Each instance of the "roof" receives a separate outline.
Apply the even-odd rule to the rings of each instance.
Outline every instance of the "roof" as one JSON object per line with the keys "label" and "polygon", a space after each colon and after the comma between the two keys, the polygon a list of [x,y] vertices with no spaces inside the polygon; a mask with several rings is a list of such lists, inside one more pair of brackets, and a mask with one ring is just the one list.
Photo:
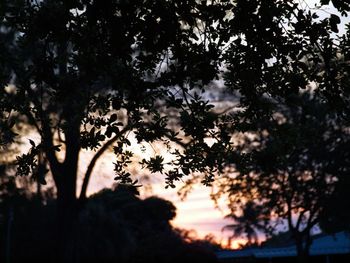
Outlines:
{"label": "roof", "polygon": [[[320,255],[343,254],[350,254],[350,233],[344,232],[339,232],[333,235],[326,235],[315,237],[312,244],[310,248],[310,255],[313,256]],[[295,244],[290,246],[275,248],[251,248],[240,250],[225,250],[217,252],[217,257],[220,259],[236,258],[249,257],[262,258],[285,257],[293,257],[297,255],[296,248]]]}

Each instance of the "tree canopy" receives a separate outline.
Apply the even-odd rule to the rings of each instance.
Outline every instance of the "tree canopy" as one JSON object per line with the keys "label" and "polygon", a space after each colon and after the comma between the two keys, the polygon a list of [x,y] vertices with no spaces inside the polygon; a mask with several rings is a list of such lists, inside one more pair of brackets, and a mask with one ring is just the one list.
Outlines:
{"label": "tree canopy", "polygon": [[[172,140],[181,141],[177,133],[182,130],[185,135],[199,143],[193,143],[198,148],[204,137],[208,136],[216,119],[210,112],[211,108],[199,94],[201,89],[217,76],[220,53],[219,47],[224,44],[224,36],[213,34],[221,28],[226,10],[232,5],[225,1],[212,5],[192,1],[185,3],[166,1],[154,3],[150,1],[107,1],[102,4],[97,1],[48,1],[34,2],[22,1],[14,2],[4,2],[3,22],[4,52],[2,86],[2,101],[4,129],[11,129],[16,123],[15,116],[36,128],[41,138],[39,144],[31,140],[32,150],[18,159],[18,175],[27,175],[35,170],[38,152],[42,153],[49,163],[51,172],[59,189],[62,170],[70,170],[73,175],[64,177],[75,182],[76,166],[80,149],[97,150],[96,159],[111,145],[115,144],[114,151],[119,157],[115,167],[116,179],[124,183],[131,183],[130,175],[123,170],[131,156],[130,152],[123,152],[123,146],[130,144],[126,134],[133,130],[138,141]],[[180,152],[176,152],[179,166],[186,166],[184,171],[206,169],[207,164],[190,166]],[[162,171],[161,157],[143,163],[153,171]],[[177,116],[179,126],[171,129],[168,116],[164,113],[166,108],[178,112],[171,115]],[[178,179],[184,172],[176,168],[168,173],[169,184]],[[96,160],[92,159],[85,176],[87,184]],[[14,134],[9,130],[2,131],[3,141],[10,140]],[[62,161],[58,158],[56,152],[62,150],[66,153]],[[87,185],[83,184],[81,196],[85,195]],[[12,92],[8,92],[10,83],[13,87]],[[193,89],[200,89],[195,95]]]}
{"label": "tree canopy", "polygon": [[[206,172],[210,175],[216,167],[212,160],[214,153],[203,138],[215,136],[214,122],[218,120],[207,101],[201,94],[209,82],[217,77],[222,47],[228,40],[227,35],[216,34],[222,30],[226,11],[233,5],[227,1],[219,1],[214,4],[195,1],[145,1],[141,0],[75,1],[20,1],[2,1],[1,6],[1,89],[0,94],[1,124],[1,145],[5,146],[15,140],[23,141],[27,133],[18,129],[22,123],[33,128],[39,136],[39,140],[29,139],[30,149],[16,158],[18,176],[31,176],[44,185],[48,171],[52,175],[57,192],[58,242],[59,260],[66,261],[72,258],[66,241],[71,239],[71,234],[77,215],[77,208],[85,202],[88,183],[96,162],[106,150],[112,147],[116,155],[115,168],[115,180],[123,184],[138,184],[125,169],[129,164],[133,153],[125,149],[130,143],[129,133],[134,133],[139,142],[161,141],[168,146],[167,150],[175,156],[169,169],[164,170],[163,156],[155,156],[149,160],[144,160],[142,164],[154,172],[165,172],[167,185],[174,187],[174,182],[191,172]],[[76,194],[79,155],[83,148],[96,152],[86,170],[78,204]],[[172,148],[171,141],[181,148]],[[207,156],[204,162],[202,155],[205,151]],[[183,142],[183,137],[187,137],[187,141]],[[205,177],[204,182],[211,181]]]}
{"label": "tree canopy", "polygon": [[[242,17],[233,18],[236,32],[240,34],[230,47],[227,53],[228,70],[225,75],[226,85],[233,90],[239,92],[240,100],[240,109],[232,114],[232,128],[237,135],[236,146],[236,155],[232,155],[232,166],[227,174],[218,179],[216,197],[225,194],[229,198],[234,220],[244,221],[244,210],[252,207],[252,199],[257,205],[266,209],[260,212],[261,220],[257,216],[255,224],[264,223],[266,211],[271,219],[266,230],[285,224],[292,233],[297,245],[301,261],[307,256],[309,247],[312,241],[310,236],[312,227],[321,223],[326,216],[324,211],[332,209],[331,200],[340,193],[341,185],[347,181],[349,166],[349,55],[349,28],[347,24],[344,34],[337,35],[341,18],[336,13],[323,16],[322,1],[320,9],[313,10],[298,3],[290,1],[238,1],[235,8]],[[345,15],[349,12],[349,5],[335,2],[334,6]],[[250,216],[245,221],[249,223]]]}

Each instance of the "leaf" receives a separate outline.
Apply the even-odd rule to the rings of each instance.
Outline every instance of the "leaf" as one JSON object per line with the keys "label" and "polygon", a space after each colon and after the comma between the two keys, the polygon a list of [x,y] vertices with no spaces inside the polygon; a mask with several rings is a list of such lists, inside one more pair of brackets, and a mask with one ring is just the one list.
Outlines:
{"label": "leaf", "polygon": [[331,30],[336,33],[338,33],[339,32],[338,27],[337,25],[341,23],[339,22],[341,22],[339,17],[336,15],[332,14],[329,21],[330,23]]}
{"label": "leaf", "polygon": [[62,150],[59,148],[63,145],[56,145],[54,146],[53,147],[54,151],[60,152]]}
{"label": "leaf", "polygon": [[17,122],[13,119],[11,119],[8,124],[8,126],[10,129],[13,128],[13,127],[16,123]]}
{"label": "leaf", "polygon": [[109,120],[110,122],[111,123],[117,120],[117,113],[116,115],[115,113],[111,115]]}
{"label": "leaf", "polygon": [[186,167],[182,167],[182,170],[185,175],[189,175],[190,174],[190,170]]}
{"label": "leaf", "polygon": [[36,147],[35,142],[33,140],[29,139],[29,141],[32,146],[32,147]]}
{"label": "leaf", "polygon": [[42,185],[46,185],[47,183],[44,177],[45,176],[38,176],[37,181]]}

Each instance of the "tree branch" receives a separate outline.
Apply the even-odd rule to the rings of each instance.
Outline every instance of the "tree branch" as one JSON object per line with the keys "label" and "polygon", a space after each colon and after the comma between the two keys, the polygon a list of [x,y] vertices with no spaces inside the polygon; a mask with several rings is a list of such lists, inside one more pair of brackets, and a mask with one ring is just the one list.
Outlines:
{"label": "tree branch", "polygon": [[130,130],[132,126],[131,125],[127,125],[117,134],[111,139],[104,144],[96,153],[91,160],[86,171],[83,181],[79,198],[79,201],[82,202],[86,200],[86,195],[87,189],[89,182],[93,169],[96,164],[97,161],[110,146],[119,139],[121,135]]}
{"label": "tree branch", "polygon": [[299,230],[301,223],[303,222],[304,214],[307,212],[306,209],[304,209],[300,212],[296,225],[296,229]]}
{"label": "tree branch", "polygon": [[292,208],[291,201],[292,203],[291,199],[293,198],[287,198],[287,218],[289,229],[290,231],[294,232],[295,230],[295,228],[292,221]]}
{"label": "tree branch", "polygon": [[[62,164],[59,162],[55,152],[53,141],[53,135],[49,124],[49,120],[43,118],[43,114],[41,114],[41,130],[35,118],[30,111],[26,113],[26,115],[37,129],[41,136],[42,141],[43,145],[43,149],[49,162],[54,181],[57,186],[58,180],[57,176],[60,172]],[[28,93],[31,98],[33,103],[36,108],[42,110],[41,106],[41,102],[37,100],[37,95],[30,87],[25,84],[21,85]]]}
{"label": "tree branch", "polygon": [[176,137],[174,137],[167,133],[166,132],[164,136],[166,137],[171,141],[176,143],[181,146],[181,147],[186,148],[187,144],[181,141],[182,140]]}

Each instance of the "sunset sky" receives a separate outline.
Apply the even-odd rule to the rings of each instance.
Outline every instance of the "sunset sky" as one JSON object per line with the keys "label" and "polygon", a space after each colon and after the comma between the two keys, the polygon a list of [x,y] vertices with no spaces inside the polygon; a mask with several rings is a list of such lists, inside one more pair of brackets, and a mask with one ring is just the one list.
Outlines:
{"label": "sunset sky", "polygon": [[[232,233],[229,231],[222,232],[222,227],[233,222],[223,218],[228,212],[223,199],[218,208],[215,208],[215,204],[210,198],[210,187],[206,187],[202,185],[195,185],[194,189],[185,200],[181,200],[177,193],[182,184],[180,182],[177,188],[173,189],[169,188],[165,189],[164,177],[160,175],[155,174],[149,176],[153,182],[145,185],[140,190],[143,197],[154,195],[168,200],[174,203],[177,208],[177,215],[173,223],[175,226],[189,230],[195,230],[200,238],[208,234],[214,234],[218,241],[225,245],[228,238]],[[92,194],[100,190],[105,187],[111,187],[114,183],[113,161],[114,157],[113,153],[107,151],[97,163],[88,188],[88,194]],[[91,157],[91,153],[82,153],[80,168],[82,174],[84,172]],[[132,149],[135,153],[135,158],[139,158],[141,154],[146,155],[140,151],[140,147],[136,146],[134,141]],[[135,178],[140,179],[147,171],[145,170],[133,171],[134,174],[139,173]],[[231,246],[236,247],[243,240],[233,240]],[[152,150],[160,150],[153,146]],[[78,190],[80,189],[80,185],[78,185]],[[144,145],[148,148],[151,146]]]}

